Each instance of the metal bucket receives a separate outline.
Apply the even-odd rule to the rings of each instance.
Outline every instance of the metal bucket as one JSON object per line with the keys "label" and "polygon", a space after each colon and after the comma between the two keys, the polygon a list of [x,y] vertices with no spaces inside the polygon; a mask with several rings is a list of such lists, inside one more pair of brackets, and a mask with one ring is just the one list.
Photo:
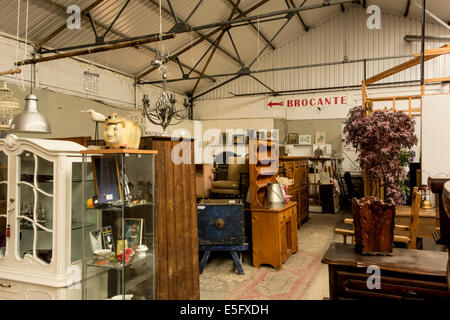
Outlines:
{"label": "metal bucket", "polygon": [[279,183],[269,183],[268,182],[267,189],[264,200],[264,204],[266,207],[275,209],[284,207],[285,203],[285,199],[282,192],[281,187]]}

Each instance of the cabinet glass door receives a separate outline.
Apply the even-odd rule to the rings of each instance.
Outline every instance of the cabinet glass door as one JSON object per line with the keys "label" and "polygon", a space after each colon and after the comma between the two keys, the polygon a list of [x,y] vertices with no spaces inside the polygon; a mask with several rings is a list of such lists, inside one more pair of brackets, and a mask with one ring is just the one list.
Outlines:
{"label": "cabinet glass door", "polygon": [[6,252],[7,230],[7,192],[8,158],[4,152],[0,152],[0,257],[5,256]]}
{"label": "cabinet glass door", "polygon": [[53,162],[48,161],[29,151],[24,151],[19,157],[19,169],[18,167],[19,178],[17,183],[18,193],[16,218],[18,245],[17,249],[19,257],[23,259],[27,254],[32,256],[44,264],[49,264],[52,259],[52,249],[54,190],[54,166]]}
{"label": "cabinet glass door", "polygon": [[154,181],[154,156],[147,154],[104,154],[100,154],[92,156],[84,156],[84,202],[85,210],[83,222],[83,299],[141,299],[150,300],[156,298],[155,257]]}

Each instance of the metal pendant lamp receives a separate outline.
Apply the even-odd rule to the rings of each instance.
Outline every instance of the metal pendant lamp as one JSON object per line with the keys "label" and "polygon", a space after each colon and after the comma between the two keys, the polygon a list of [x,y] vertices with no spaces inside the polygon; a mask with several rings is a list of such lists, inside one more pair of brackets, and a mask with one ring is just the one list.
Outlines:
{"label": "metal pendant lamp", "polygon": [[32,133],[38,133],[47,134],[51,133],[51,128],[49,123],[41,113],[39,112],[37,104],[38,99],[37,99],[36,95],[32,94],[27,95],[25,99],[26,102],[24,110],[21,112],[12,120],[10,128],[11,132]]}

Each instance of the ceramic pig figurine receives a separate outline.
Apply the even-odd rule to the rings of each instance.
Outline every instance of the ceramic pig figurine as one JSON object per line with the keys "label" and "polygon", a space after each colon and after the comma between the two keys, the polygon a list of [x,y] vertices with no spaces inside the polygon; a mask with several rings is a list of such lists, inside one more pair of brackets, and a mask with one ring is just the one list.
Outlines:
{"label": "ceramic pig figurine", "polygon": [[107,118],[104,124],[105,130],[104,135],[104,139],[106,144],[108,148],[117,149],[121,148],[132,149],[138,149],[139,147],[141,135],[141,131],[138,125],[131,121],[125,118],[119,117],[116,112]]}

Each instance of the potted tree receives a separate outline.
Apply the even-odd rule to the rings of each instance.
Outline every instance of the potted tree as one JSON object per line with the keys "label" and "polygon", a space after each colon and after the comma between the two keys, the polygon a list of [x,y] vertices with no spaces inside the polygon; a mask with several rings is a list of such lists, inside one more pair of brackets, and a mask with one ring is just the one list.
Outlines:
{"label": "potted tree", "polygon": [[345,142],[352,145],[358,153],[358,160],[361,166],[365,171],[365,184],[371,184],[365,187],[365,198],[358,200],[354,199],[352,208],[354,219],[356,250],[361,253],[392,254],[393,231],[394,233],[395,206],[403,203],[405,196],[406,165],[412,154],[409,150],[418,142],[414,132],[415,123],[409,116],[402,112],[390,112],[378,111],[368,114],[360,107],[356,107],[350,110],[344,129],[346,136]]}

